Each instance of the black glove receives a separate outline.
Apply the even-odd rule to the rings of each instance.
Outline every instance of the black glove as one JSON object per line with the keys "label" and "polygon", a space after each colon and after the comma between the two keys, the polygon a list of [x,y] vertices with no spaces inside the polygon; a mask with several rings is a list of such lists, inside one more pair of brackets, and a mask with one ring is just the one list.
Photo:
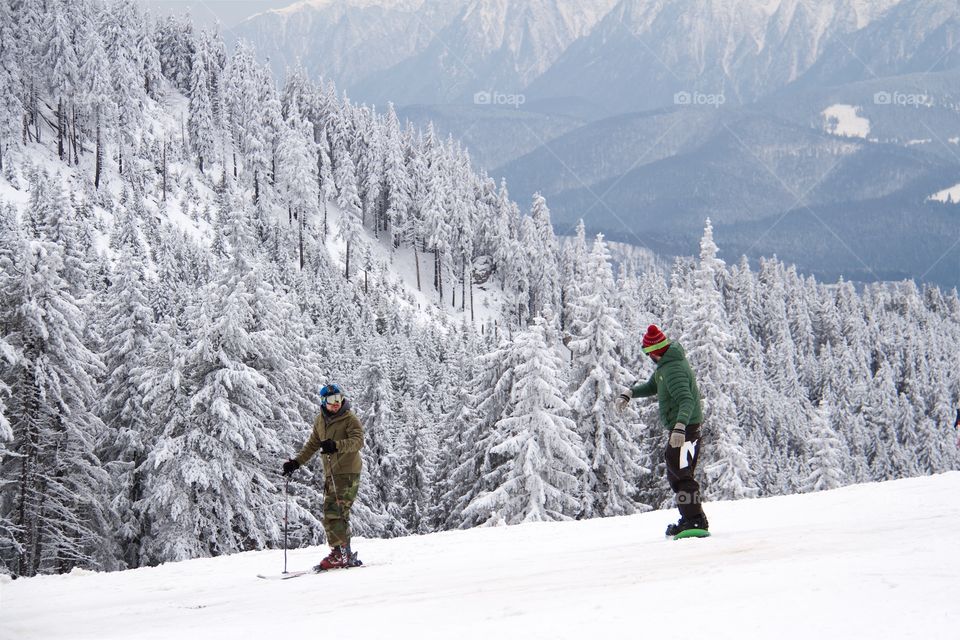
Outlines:
{"label": "black glove", "polygon": [[282,470],[282,475],[286,477],[291,476],[293,472],[300,468],[300,464],[297,460],[290,459],[283,463]]}
{"label": "black glove", "polygon": [[323,454],[329,454],[337,452],[337,447],[336,442],[330,439],[327,439],[320,442],[320,448]]}

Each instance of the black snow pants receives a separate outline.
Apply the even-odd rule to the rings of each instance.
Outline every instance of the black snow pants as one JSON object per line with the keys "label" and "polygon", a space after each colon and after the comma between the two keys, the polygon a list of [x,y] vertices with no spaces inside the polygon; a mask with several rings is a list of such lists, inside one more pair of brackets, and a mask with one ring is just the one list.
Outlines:
{"label": "black snow pants", "polygon": [[667,445],[664,455],[667,471],[668,482],[676,497],[676,502],[682,518],[687,519],[702,515],[700,488],[694,474],[702,447],[702,441],[699,423],[686,426],[685,444],[677,449]]}

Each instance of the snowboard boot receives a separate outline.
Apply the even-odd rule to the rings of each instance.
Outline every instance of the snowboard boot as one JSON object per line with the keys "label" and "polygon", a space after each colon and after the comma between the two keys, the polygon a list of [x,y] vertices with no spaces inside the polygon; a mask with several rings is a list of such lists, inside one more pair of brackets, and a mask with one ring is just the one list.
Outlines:
{"label": "snowboard boot", "polygon": [[665,535],[671,537],[690,529],[697,529],[708,530],[709,524],[705,515],[702,513],[689,518],[681,517],[677,523],[668,525]]}

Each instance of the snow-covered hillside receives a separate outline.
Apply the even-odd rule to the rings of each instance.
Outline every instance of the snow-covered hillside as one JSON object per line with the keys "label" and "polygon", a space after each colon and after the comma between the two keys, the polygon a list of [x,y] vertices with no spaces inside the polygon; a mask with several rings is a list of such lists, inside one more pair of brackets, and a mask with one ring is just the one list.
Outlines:
{"label": "snow-covered hillside", "polygon": [[[308,637],[391,638],[666,638],[688,633],[713,640],[728,638],[897,638],[945,638],[960,622],[955,590],[960,570],[960,554],[956,554],[956,532],[960,524],[960,471],[936,476],[848,487],[830,492],[708,505],[714,537],[675,543],[660,536],[672,513],[655,512],[629,517],[477,529],[390,540],[359,540],[354,543],[368,565],[362,569],[282,581],[258,580],[258,572],[279,573],[283,565],[282,551],[254,552],[108,574],[83,572],[18,580],[0,585],[0,637],[33,640],[251,639]],[[291,570],[315,563],[323,550],[312,548],[289,552]]]}
{"label": "snow-covered hillside", "polygon": [[951,187],[943,190],[929,197],[929,199],[935,201],[946,203],[952,203],[954,204],[960,202],[960,183]]}
{"label": "snow-covered hillside", "polygon": [[828,133],[845,137],[866,138],[870,131],[870,123],[869,119],[862,117],[858,107],[850,105],[837,104],[829,107],[822,112],[826,122],[825,129]]}

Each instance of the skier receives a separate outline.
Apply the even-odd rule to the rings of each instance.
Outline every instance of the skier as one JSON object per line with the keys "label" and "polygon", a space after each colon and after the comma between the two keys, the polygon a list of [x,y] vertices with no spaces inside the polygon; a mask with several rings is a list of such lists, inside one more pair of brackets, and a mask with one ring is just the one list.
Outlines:
{"label": "skier", "polygon": [[324,486],[323,524],[331,551],[314,569],[318,571],[360,565],[355,553],[351,552],[349,519],[351,507],[358,494],[361,470],[361,458],[359,452],[364,443],[363,429],[359,420],[353,412],[340,386],[336,384],[328,384],[320,389],[321,411],[314,423],[312,431],[306,443],[297,455],[283,464],[281,473],[287,477],[310,460],[318,450],[323,453]]}
{"label": "skier", "polygon": [[657,366],[647,383],[636,382],[621,393],[614,404],[621,413],[632,398],[657,395],[661,422],[670,432],[669,441],[664,453],[668,482],[675,495],[681,517],[678,522],[667,527],[665,535],[672,536],[690,529],[708,529],[708,522],[701,505],[700,487],[694,475],[701,448],[701,433],[702,409],[700,396],[694,374],[679,343],[671,342],[656,325],[650,325],[642,341],[643,350]]}

